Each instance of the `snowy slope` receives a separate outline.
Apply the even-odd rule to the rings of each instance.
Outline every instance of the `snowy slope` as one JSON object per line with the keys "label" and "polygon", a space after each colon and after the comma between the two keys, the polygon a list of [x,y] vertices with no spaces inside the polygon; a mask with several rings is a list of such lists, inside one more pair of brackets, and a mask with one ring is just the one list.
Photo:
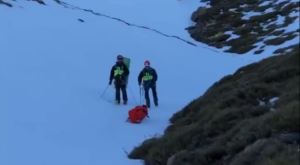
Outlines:
{"label": "snowy slope", "polygon": [[165,1],[157,0],[149,0],[145,1],[135,0],[124,1],[120,0],[100,0],[102,1],[94,0],[88,0],[88,2],[84,1],[65,0],[63,1],[79,7],[96,11],[110,16],[119,18],[135,24],[153,28],[162,31],[160,32],[165,32],[185,38],[189,38],[189,34],[183,29],[190,25],[194,23],[189,19],[192,12],[197,9],[199,5],[199,1],[191,0],[163,0]]}
{"label": "snowy slope", "polygon": [[[0,17],[0,120],[0,165],[115,165],[119,164],[126,165],[142,164],[138,161],[128,160],[125,152],[130,150],[147,137],[162,133],[168,122],[169,117],[184,106],[190,101],[200,95],[213,83],[225,75],[233,72],[239,67],[250,63],[242,59],[223,55],[207,49],[201,49],[175,39],[156,34],[152,31],[125,25],[117,21],[103,17],[99,17],[84,11],[67,9],[53,1],[45,1],[47,6],[21,0],[16,2],[8,1],[15,6],[10,8],[1,4]],[[142,124],[136,125],[125,123],[128,110],[139,103],[139,89],[137,83],[137,75],[142,68],[144,60],[150,60],[152,65],[158,72],[158,95],[161,107],[150,109],[150,119],[146,119]],[[114,63],[117,54],[121,54],[132,59],[128,93],[130,105],[124,106],[113,105],[106,100],[113,98],[113,88],[109,87],[104,100],[100,97],[103,91],[107,87],[110,68]],[[143,11],[143,7],[153,8],[158,16],[165,10],[158,10],[155,5],[149,1],[146,6],[138,3],[134,6],[135,1],[129,1],[125,11],[118,14],[121,5],[126,5],[123,1],[106,2],[106,4],[85,0],[76,5],[101,6],[112,13],[107,14],[127,16],[128,20],[137,23],[144,23],[138,15]],[[176,23],[176,18],[165,24],[160,24],[161,20],[155,21],[157,17],[152,16],[147,26],[168,31],[169,33],[185,37],[182,27],[186,27],[189,22],[183,23],[183,18]],[[175,5],[178,1],[167,1],[160,5]],[[176,13],[175,9],[169,8],[168,13]],[[179,29],[176,24],[183,24]],[[86,22],[78,22],[79,18]]]}

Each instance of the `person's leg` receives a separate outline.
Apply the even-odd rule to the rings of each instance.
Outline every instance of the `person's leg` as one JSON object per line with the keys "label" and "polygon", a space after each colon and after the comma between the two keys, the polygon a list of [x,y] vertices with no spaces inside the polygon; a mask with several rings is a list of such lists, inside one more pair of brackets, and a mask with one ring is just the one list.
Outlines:
{"label": "person's leg", "polygon": [[119,104],[120,102],[120,92],[121,88],[120,84],[116,83],[115,84],[115,91],[116,89],[115,94],[115,102]]}
{"label": "person's leg", "polygon": [[144,83],[144,90],[145,94],[146,106],[149,107],[150,107],[150,101],[149,94],[149,90],[150,86],[149,88],[149,83]]}
{"label": "person's leg", "polygon": [[128,100],[126,88],[126,85],[123,85],[121,86],[122,96],[124,104],[126,104]]}
{"label": "person's leg", "polygon": [[153,98],[155,106],[159,105],[158,104],[158,100],[156,88],[156,84],[152,84],[151,87],[152,92],[153,96]]}

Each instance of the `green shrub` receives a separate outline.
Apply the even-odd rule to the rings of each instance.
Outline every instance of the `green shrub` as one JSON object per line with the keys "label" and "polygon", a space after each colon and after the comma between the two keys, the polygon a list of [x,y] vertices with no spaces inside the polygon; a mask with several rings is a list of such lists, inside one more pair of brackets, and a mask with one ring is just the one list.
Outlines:
{"label": "green shrub", "polygon": [[[164,136],[148,139],[141,145],[137,147],[129,154],[129,158],[134,159],[143,159],[146,165],[216,165],[220,164],[237,165],[272,165],[283,164],[296,165],[299,161],[299,152],[297,151],[298,143],[292,144],[291,141],[299,142],[300,125],[299,100],[299,43],[291,52],[280,56],[274,56],[238,69],[234,74],[226,76],[219,81],[213,84],[202,96],[192,101],[180,111],[174,114],[170,120],[171,124],[165,131]],[[274,103],[269,100],[276,97],[278,98]],[[166,164],[171,162],[172,159],[172,164]]]}

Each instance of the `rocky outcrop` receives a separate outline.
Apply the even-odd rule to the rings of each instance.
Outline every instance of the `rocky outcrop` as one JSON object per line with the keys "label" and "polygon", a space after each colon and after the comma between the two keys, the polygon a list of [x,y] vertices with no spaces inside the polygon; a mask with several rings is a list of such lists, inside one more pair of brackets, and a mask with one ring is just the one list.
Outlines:
{"label": "rocky outcrop", "polygon": [[40,0],[32,0],[30,1],[34,1],[42,5],[46,5],[44,1]]}
{"label": "rocky outcrop", "polygon": [[12,4],[9,3],[4,1],[0,0],[0,5],[5,5],[9,7],[12,7]]}
{"label": "rocky outcrop", "polygon": [[[264,49],[269,45],[276,46],[280,45],[297,37],[299,38],[299,29],[289,30],[288,26],[295,23],[296,20],[299,16],[299,2],[291,2],[290,0],[282,1],[275,0],[275,1],[268,0],[264,1],[258,0],[202,0],[202,2],[207,2],[212,6],[208,7],[199,7],[191,16],[191,20],[197,24],[193,26],[186,28],[191,37],[198,41],[217,48],[223,48],[227,52],[241,54],[247,53],[252,50],[257,54],[264,52]],[[277,20],[280,18],[285,20]],[[259,42],[260,47],[257,47]]]}

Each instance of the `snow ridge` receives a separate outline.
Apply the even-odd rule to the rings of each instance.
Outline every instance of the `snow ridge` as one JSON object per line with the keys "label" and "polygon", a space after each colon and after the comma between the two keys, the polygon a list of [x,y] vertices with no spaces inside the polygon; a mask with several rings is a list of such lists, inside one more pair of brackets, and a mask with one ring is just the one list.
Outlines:
{"label": "snow ridge", "polygon": [[159,31],[155,29],[150,28],[145,26],[136,25],[136,24],[129,23],[121,19],[113,17],[103,14],[96,12],[92,11],[94,10],[79,8],[81,7],[74,6],[62,1],[58,0],[53,0],[59,4],[65,6],[63,7],[74,9],[81,10],[92,13],[93,14],[98,16],[102,16],[107,18],[116,20],[122,22],[127,25],[139,28],[145,29],[156,32],[157,33],[166,37],[174,38],[182,41],[190,45],[197,47],[197,45],[180,37],[173,35],[168,35]]}
{"label": "snow ridge", "polygon": [[[129,26],[135,27],[151,31],[155,32],[165,37],[174,38],[192,46],[200,48],[207,49],[216,53],[221,53],[217,50],[206,46],[202,46],[202,44],[199,45],[175,35],[169,35],[158,30],[144,26],[138,25],[131,23],[130,23],[119,18],[113,17],[97,12],[94,11],[90,9],[86,9],[76,6],[75,6],[59,0],[52,0],[55,2],[60,5],[64,6],[64,7],[69,9],[85,11],[98,16],[102,16],[111,19],[116,20],[125,24]],[[9,7],[13,7],[13,5],[4,1],[0,0],[0,4],[3,4]],[[47,6],[47,4],[42,0],[31,0],[43,5]],[[80,19],[78,19],[79,21],[84,22],[84,20]],[[15,1],[17,0],[12,0]]]}

